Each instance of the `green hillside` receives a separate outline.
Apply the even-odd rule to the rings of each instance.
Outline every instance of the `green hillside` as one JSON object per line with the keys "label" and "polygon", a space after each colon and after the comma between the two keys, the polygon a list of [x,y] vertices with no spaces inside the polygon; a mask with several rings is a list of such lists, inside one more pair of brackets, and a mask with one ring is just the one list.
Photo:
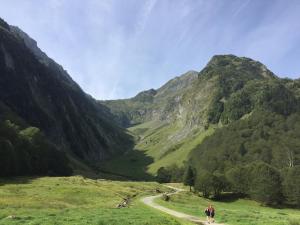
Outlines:
{"label": "green hillside", "polygon": [[[196,175],[194,185],[196,190],[202,192],[205,197],[216,198],[222,198],[223,191],[228,191],[257,200],[269,205],[287,204],[295,206],[300,202],[298,186],[300,181],[299,171],[300,159],[299,124],[300,116],[299,80],[282,79],[277,77],[261,63],[248,58],[229,55],[221,55],[213,57],[197,77],[185,82],[187,75],[183,75],[182,79],[176,78],[178,89],[173,89],[173,81],[169,82],[160,89],[151,91],[151,98],[146,98],[145,104],[136,97],[145,95],[145,91],[132,99],[113,101],[114,107],[111,111],[117,115],[124,109],[116,106],[125,102],[139,102],[134,111],[140,111],[144,108],[151,109],[157,107],[156,102],[160,103],[160,110],[152,112],[152,117],[146,116],[134,122],[140,124],[130,127],[129,131],[135,136],[136,142],[135,149],[104,164],[105,169],[140,179],[150,179],[157,175],[160,181],[183,181],[185,168],[191,167]],[[157,101],[164,95],[168,96],[167,101]],[[131,112],[131,108],[126,108],[126,115]],[[182,81],[182,86],[177,83]]]}
{"label": "green hillside", "polygon": [[[142,169],[151,174],[155,174],[160,167],[176,165],[182,167],[184,161],[188,161],[188,155],[194,148],[201,144],[204,138],[212,134],[215,130],[240,118],[249,113],[256,107],[264,107],[261,102],[262,94],[259,98],[258,94],[252,93],[251,87],[256,88],[258,93],[263,90],[267,90],[272,86],[274,89],[274,93],[265,93],[276,98],[276,94],[281,96],[283,93],[282,99],[288,96],[292,96],[287,89],[283,89],[281,93],[275,93],[276,89],[280,90],[282,81],[278,78],[262,64],[256,61],[247,58],[230,55],[222,55],[218,56],[214,56],[203,70],[196,75],[196,72],[189,72],[168,82],[159,89],[143,92],[131,99],[108,101],[104,103],[118,119],[121,115],[133,124],[139,123],[128,129],[136,136],[136,142],[135,151],[126,153],[126,155],[113,160],[113,169],[126,173],[126,169],[121,166],[134,167],[134,163],[125,163],[129,155],[132,161],[136,152],[141,156],[142,154],[146,159]],[[146,112],[138,117],[135,118],[136,112]],[[291,107],[294,107],[291,98],[289,103]],[[104,164],[109,166],[110,162]],[[276,107],[274,102],[274,105],[269,107]],[[244,96],[239,99],[238,96]],[[125,126],[129,126],[128,122]]]}
{"label": "green hillside", "polygon": [[[158,224],[175,225],[184,224],[188,225],[188,223],[174,219],[142,204],[139,200],[142,196],[147,195],[155,194],[155,189],[167,190],[167,188],[156,183],[108,181],[87,179],[79,176],[73,177],[60,177],[52,178],[48,177],[40,178],[20,178],[0,180],[0,225],[35,224],[52,225],[57,224],[72,225],[76,224],[119,225],[127,225],[131,224],[135,225]],[[124,199],[130,197],[130,202],[129,207],[119,209],[115,207]]]}

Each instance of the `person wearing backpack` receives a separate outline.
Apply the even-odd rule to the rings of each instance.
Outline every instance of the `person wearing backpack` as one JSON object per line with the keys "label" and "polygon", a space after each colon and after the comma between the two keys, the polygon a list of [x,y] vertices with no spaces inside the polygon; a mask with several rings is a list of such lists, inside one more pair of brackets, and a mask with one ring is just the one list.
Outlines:
{"label": "person wearing backpack", "polygon": [[214,223],[215,219],[214,221],[215,211],[215,210],[211,204],[209,207],[209,215],[210,213],[209,220],[210,218],[210,223]]}
{"label": "person wearing backpack", "polygon": [[209,207],[207,207],[204,212],[205,212],[206,218],[207,218],[207,222],[210,223],[210,214]]}

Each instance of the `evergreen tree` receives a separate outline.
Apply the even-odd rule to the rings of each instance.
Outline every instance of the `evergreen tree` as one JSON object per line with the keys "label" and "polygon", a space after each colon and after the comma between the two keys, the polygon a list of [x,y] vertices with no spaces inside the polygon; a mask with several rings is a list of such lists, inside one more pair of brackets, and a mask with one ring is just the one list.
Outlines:
{"label": "evergreen tree", "polygon": [[184,176],[183,180],[184,184],[189,186],[190,188],[190,193],[192,190],[192,186],[194,186],[195,182],[195,173],[191,166],[188,166],[184,174]]}

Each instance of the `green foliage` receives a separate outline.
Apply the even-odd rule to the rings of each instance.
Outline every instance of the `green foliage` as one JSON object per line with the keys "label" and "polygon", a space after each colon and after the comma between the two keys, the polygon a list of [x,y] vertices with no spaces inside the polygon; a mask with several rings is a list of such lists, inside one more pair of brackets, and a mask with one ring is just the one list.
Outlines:
{"label": "green foliage", "polygon": [[202,170],[204,171],[197,171],[197,176],[196,178],[194,187],[196,191],[202,192],[203,196],[206,198],[210,197],[210,196],[213,191],[213,182],[212,173],[206,172],[208,171]]}
{"label": "green foliage", "polygon": [[[277,204],[283,201],[282,195],[281,182],[278,171],[292,166],[296,166],[300,164],[299,136],[300,128],[300,117],[299,113],[295,113],[285,116],[274,113],[271,114],[265,111],[254,111],[249,117],[229,124],[228,126],[218,129],[210,136],[205,139],[190,155],[191,165],[195,167],[201,178],[201,171],[205,170],[210,174],[217,172],[222,174],[226,174],[226,178],[231,186],[230,190],[240,194],[245,194],[255,199],[257,199],[267,204]],[[213,186],[212,176],[208,177],[202,174],[202,183],[207,179],[208,187],[203,187],[199,190],[209,189],[209,186]],[[260,164],[256,167],[248,166],[254,162],[260,161],[265,163]],[[285,186],[288,186],[287,177]],[[287,193],[285,195],[287,200]]]}
{"label": "green foliage", "polygon": [[156,179],[159,183],[167,183],[171,181],[171,177],[170,172],[164,167],[162,167],[158,169]]}
{"label": "green foliage", "polygon": [[57,149],[53,144],[49,143],[41,133],[38,128],[33,127],[29,127],[23,130],[18,126],[8,120],[0,123],[0,176],[39,175],[71,175],[72,171],[68,164],[69,162],[65,154]]}
{"label": "green foliage", "polygon": [[194,186],[195,182],[195,178],[196,176],[195,172],[191,166],[188,166],[183,176],[183,183],[186,185],[190,186],[190,190],[191,192],[191,187]]}
{"label": "green foliage", "polygon": [[182,182],[183,179],[184,169],[177,166],[178,165],[173,164],[173,165],[166,167],[162,167],[158,169],[156,179],[159,183],[179,182]]}
{"label": "green foliage", "polygon": [[283,172],[283,185],[282,183],[283,188],[283,192],[289,204],[294,205],[299,207],[300,205],[300,165],[294,167],[288,168],[284,171]]}
{"label": "green foliage", "polygon": [[226,178],[229,183],[231,186],[231,190],[236,193],[241,194],[243,194],[248,193],[250,184],[250,179],[248,175],[249,173],[248,169],[242,166],[236,166],[227,171],[226,172]]}
{"label": "green foliage", "polygon": [[221,116],[224,109],[224,103],[219,101],[221,100],[217,98],[216,97],[212,103],[211,104],[208,113],[208,122],[209,122],[213,124],[219,123],[218,122]]}
{"label": "green foliage", "polygon": [[246,174],[246,175],[250,176],[251,181],[249,190],[249,194],[252,198],[262,202],[269,205],[277,205],[282,202],[282,196],[281,179],[279,171],[265,163],[256,163],[252,165],[251,166],[250,173]]}
{"label": "green foliage", "polygon": [[225,176],[217,172],[213,173],[203,170],[199,171],[197,171],[197,174],[195,182],[195,190],[202,192],[203,196],[203,197],[207,198],[211,197],[216,199],[220,198],[221,194],[221,192],[225,190],[226,189],[228,185]]}
{"label": "green foliage", "polygon": [[214,56],[207,66],[201,71],[199,76],[204,83],[214,78],[217,82],[216,93],[212,101],[209,105],[208,114],[208,121],[213,124],[218,123],[221,117],[224,123],[228,123],[232,120],[236,120],[240,118],[245,114],[250,112],[253,106],[248,94],[253,95],[253,93],[246,92],[245,88],[248,92],[248,87],[249,83],[256,82],[256,84],[260,84],[264,82],[272,82],[275,80],[275,76],[260,63],[244,57],[240,58],[232,55],[222,55],[218,56]]}

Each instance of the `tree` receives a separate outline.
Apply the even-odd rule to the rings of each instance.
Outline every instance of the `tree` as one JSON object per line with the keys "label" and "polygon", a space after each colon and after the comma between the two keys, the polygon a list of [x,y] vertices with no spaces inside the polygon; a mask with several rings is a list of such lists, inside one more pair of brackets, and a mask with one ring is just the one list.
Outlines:
{"label": "tree", "polygon": [[297,206],[300,206],[300,166],[294,166],[296,167],[289,168],[285,171],[284,172],[283,181],[282,186],[283,184],[283,192],[286,199],[289,204]]}
{"label": "tree", "polygon": [[211,175],[211,184],[213,192],[214,199],[215,198],[220,198],[222,191],[224,191],[228,185],[228,183],[225,176],[223,174],[215,172],[215,173]]}
{"label": "tree", "polygon": [[183,181],[183,177],[184,173],[185,172],[183,167],[180,167],[175,164],[171,164],[173,165],[168,166],[166,169],[170,175],[171,179],[170,177],[170,182],[181,182]]}
{"label": "tree", "polygon": [[59,150],[55,145],[48,141],[38,128],[34,127],[28,127],[22,130],[19,126],[8,120],[1,122],[0,120],[0,176],[13,176],[36,175],[72,175],[72,170],[69,166],[69,161],[65,153]]}
{"label": "tree", "polygon": [[184,174],[183,180],[184,184],[189,186],[190,188],[190,193],[192,190],[192,186],[194,186],[195,182],[195,173],[191,166],[188,166]]}
{"label": "tree", "polygon": [[268,205],[275,205],[281,202],[282,201],[282,197],[281,178],[279,171],[273,167],[265,163],[260,162],[262,163],[256,163],[251,166],[252,167],[251,176],[251,183],[249,191],[250,196],[254,199],[258,200]]}
{"label": "tree", "polygon": [[171,176],[168,170],[164,167],[160,167],[157,172],[157,174],[156,178],[159,183],[167,183],[171,181]]}
{"label": "tree", "polygon": [[226,172],[226,178],[228,181],[231,187],[231,190],[236,193],[241,194],[245,194],[248,192],[249,186],[249,176],[248,171],[245,167],[239,166],[238,166],[231,169]]}
{"label": "tree", "polygon": [[213,191],[212,187],[213,183],[212,174],[206,171],[200,171],[202,172],[198,173],[197,174],[195,181],[194,187],[196,191],[202,192],[203,197],[208,198],[209,198],[211,194]]}

